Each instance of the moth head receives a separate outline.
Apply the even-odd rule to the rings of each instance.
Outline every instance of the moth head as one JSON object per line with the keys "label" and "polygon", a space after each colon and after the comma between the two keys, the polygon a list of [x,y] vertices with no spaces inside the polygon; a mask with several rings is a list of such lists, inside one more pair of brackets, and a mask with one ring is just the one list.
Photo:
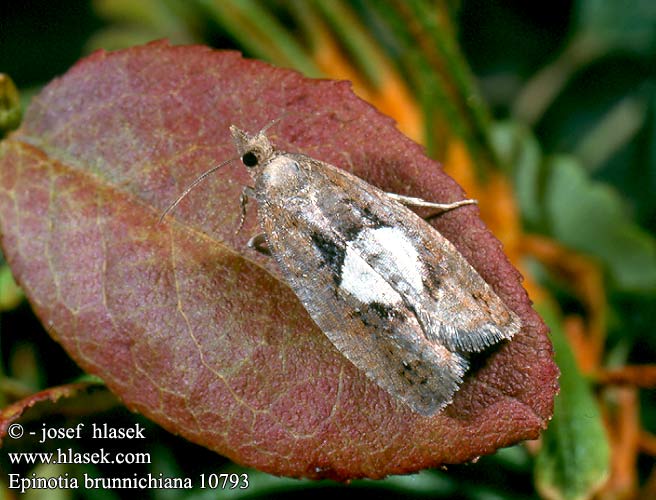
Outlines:
{"label": "moth head", "polygon": [[252,136],[231,124],[230,129],[235,145],[244,165],[248,168],[255,168],[266,162],[273,155],[273,146],[262,130],[256,135]]}

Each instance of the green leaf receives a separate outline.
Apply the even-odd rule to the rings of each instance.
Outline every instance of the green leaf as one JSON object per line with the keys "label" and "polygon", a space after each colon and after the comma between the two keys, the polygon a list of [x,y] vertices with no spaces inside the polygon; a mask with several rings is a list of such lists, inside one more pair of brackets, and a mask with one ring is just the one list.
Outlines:
{"label": "green leaf", "polygon": [[101,48],[109,50],[117,49],[148,42],[154,40],[165,38],[176,44],[187,44],[198,40],[200,28],[197,18],[200,14],[198,7],[194,2],[186,2],[179,0],[145,0],[138,2],[130,0],[94,0],[93,5],[94,11],[99,17],[109,22],[108,26],[97,31],[87,43],[87,50],[95,50]]}
{"label": "green leaf", "polygon": [[577,500],[590,498],[605,481],[609,472],[610,452],[599,409],[593,395],[590,385],[580,372],[563,332],[561,322],[554,310],[547,306],[543,305],[537,308],[551,329],[556,360],[561,370],[560,385],[561,390],[555,401],[555,410],[553,419],[548,429],[542,434],[543,443],[535,464],[536,486],[544,498],[563,500]]}
{"label": "green leaf", "polygon": [[508,121],[494,124],[489,130],[490,142],[502,165],[504,165],[511,176],[515,187],[515,192],[522,216],[529,229],[537,228],[543,217],[543,209],[541,205],[540,189],[542,156],[540,145],[529,130],[515,122]]}
{"label": "green leaf", "polygon": [[296,69],[305,75],[318,77],[322,76],[322,72],[307,52],[305,47],[294,38],[286,27],[264,4],[250,0],[225,0],[221,1],[211,0],[202,0],[198,3],[206,10],[209,17],[217,23],[249,53],[255,56],[282,66]]}
{"label": "green leaf", "polygon": [[579,36],[586,36],[595,39],[599,47],[604,47],[608,50],[627,50],[649,54],[653,50],[656,43],[656,3],[651,0],[616,0],[611,2],[603,0],[581,0],[577,3],[577,20]]}
{"label": "green leaf", "polygon": [[0,311],[8,311],[14,309],[24,299],[24,294],[21,288],[16,283],[9,267],[5,264],[0,266]]}
{"label": "green leaf", "polygon": [[545,188],[545,208],[552,233],[557,240],[577,250],[588,253],[600,259],[607,268],[615,285],[622,291],[642,292],[656,289],[656,240],[629,219],[618,193],[608,186],[591,181],[579,163],[571,157],[559,156],[548,162],[546,169],[549,174]]}
{"label": "green leaf", "polygon": [[506,166],[513,180],[516,194],[524,222],[529,230],[545,232],[567,246],[598,258],[607,270],[615,288],[625,292],[643,292],[656,290],[656,240],[643,229],[631,220],[618,193],[610,186],[592,180],[579,162],[571,156],[559,156],[549,159],[544,159],[540,146],[530,131],[514,122],[497,123],[490,130],[490,140],[501,163]]}
{"label": "green leaf", "polygon": [[7,74],[0,73],[0,138],[6,133],[17,128],[20,124],[22,116],[22,112],[19,94],[13,81]]}

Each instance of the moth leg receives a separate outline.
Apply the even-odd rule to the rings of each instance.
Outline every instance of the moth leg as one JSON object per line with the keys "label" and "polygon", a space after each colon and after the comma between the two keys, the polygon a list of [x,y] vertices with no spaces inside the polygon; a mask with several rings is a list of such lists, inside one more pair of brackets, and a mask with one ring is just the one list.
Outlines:
{"label": "moth leg", "polygon": [[239,223],[237,229],[235,230],[235,234],[238,234],[242,228],[245,221],[248,198],[255,197],[254,189],[249,186],[244,186],[239,199],[241,213]]}
{"label": "moth leg", "polygon": [[[255,197],[254,187],[246,186],[245,185],[240,196],[240,202],[241,214],[239,224],[236,233],[240,231],[245,221],[248,199]],[[250,238],[247,244],[247,246],[267,256],[271,256],[270,248],[268,248],[264,233],[259,233]]]}
{"label": "moth leg", "polygon": [[267,256],[271,256],[271,252],[267,244],[264,233],[259,233],[250,238],[247,244],[248,247],[253,249]]}
{"label": "moth leg", "polygon": [[419,207],[432,208],[437,211],[426,218],[430,218],[447,211],[460,207],[473,204],[477,204],[478,200],[470,199],[462,200],[451,203],[446,203],[446,204],[430,202],[420,198],[401,195],[393,193],[385,193],[392,199],[406,206],[415,206]]}

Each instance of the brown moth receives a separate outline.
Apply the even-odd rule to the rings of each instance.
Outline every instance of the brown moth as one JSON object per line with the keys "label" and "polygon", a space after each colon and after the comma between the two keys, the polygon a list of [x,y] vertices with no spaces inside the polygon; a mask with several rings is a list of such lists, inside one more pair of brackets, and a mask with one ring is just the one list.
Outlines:
{"label": "brown moth", "polygon": [[[450,242],[404,204],[447,210],[475,202],[466,200],[450,204],[439,204],[385,192],[334,166],[301,154],[277,151],[262,130],[254,137],[232,125],[230,129],[238,152],[255,184],[243,192],[257,200],[259,220],[263,233],[252,238],[248,244],[257,247],[264,243],[278,265],[285,279],[319,327],[343,355],[380,387],[421,415],[433,415],[451,402],[469,366],[468,356],[514,336],[520,329],[520,319],[503,302]],[[199,177],[166,212],[172,209],[195,185],[222,165],[218,165]]]}

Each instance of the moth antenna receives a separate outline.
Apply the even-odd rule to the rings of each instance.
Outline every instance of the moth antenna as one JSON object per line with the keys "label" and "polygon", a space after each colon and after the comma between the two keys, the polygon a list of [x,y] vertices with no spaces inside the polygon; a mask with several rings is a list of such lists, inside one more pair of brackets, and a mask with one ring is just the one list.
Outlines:
{"label": "moth antenna", "polygon": [[272,127],[277,124],[290,114],[291,114],[291,111],[285,111],[283,114],[272,120],[261,129],[258,134],[263,134]]}
{"label": "moth antenna", "polygon": [[193,181],[179,196],[173,203],[166,208],[159,218],[158,223],[159,225],[162,222],[166,215],[170,213],[194,188],[206,178],[221,168],[229,163],[238,159],[238,157],[234,157],[220,163],[220,164],[211,168],[204,172]]}

